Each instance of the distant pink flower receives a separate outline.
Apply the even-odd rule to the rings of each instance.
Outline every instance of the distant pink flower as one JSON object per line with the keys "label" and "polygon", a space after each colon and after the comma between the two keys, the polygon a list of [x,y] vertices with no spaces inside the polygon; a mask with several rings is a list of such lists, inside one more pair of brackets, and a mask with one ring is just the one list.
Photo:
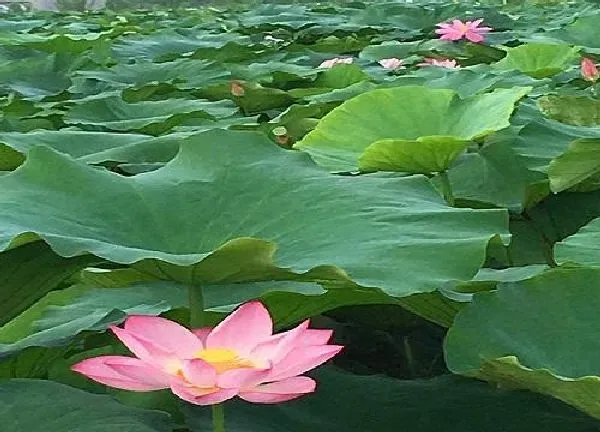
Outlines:
{"label": "distant pink flower", "polygon": [[489,27],[478,27],[483,21],[483,19],[479,19],[475,21],[469,21],[463,22],[459,20],[453,20],[452,23],[440,23],[436,25],[441,28],[435,30],[435,33],[441,35],[439,39],[455,41],[464,38],[475,43],[483,42],[485,33],[486,34],[493,29]]}
{"label": "distant pink flower", "polygon": [[589,58],[585,57],[581,61],[581,74],[585,80],[595,82],[600,76],[600,72],[597,66],[593,60]]}
{"label": "distant pink flower", "polygon": [[169,388],[180,398],[198,405],[209,405],[216,404],[237,396],[249,402],[262,403],[275,403],[291,400],[314,391],[317,385],[313,379],[302,374],[320,365],[336,355],[343,346],[327,344],[333,332],[329,330],[308,329],[308,319],[291,330],[274,335],[271,317],[262,303],[254,301],[242,305],[214,328],[204,328],[191,331],[175,322],[159,317],[135,315],[127,318],[122,329],[113,325],[111,329],[136,357],[114,356],[102,356],[86,359],[72,366],[73,370],[110,387],[135,391],[150,391]]}
{"label": "distant pink flower", "polygon": [[457,64],[456,60],[452,59],[442,58],[424,58],[423,63],[418,64],[418,66],[436,66],[451,69],[459,69],[462,67]]}
{"label": "distant pink flower", "polygon": [[379,64],[386,69],[391,70],[402,69],[406,68],[403,65],[403,60],[396,58],[385,58],[387,59],[382,59],[378,61]]}
{"label": "distant pink flower", "polygon": [[337,57],[335,58],[329,59],[322,62],[318,67],[319,68],[331,68],[336,65],[339,64],[352,64],[353,62],[353,58],[349,57],[350,58],[341,58]]}

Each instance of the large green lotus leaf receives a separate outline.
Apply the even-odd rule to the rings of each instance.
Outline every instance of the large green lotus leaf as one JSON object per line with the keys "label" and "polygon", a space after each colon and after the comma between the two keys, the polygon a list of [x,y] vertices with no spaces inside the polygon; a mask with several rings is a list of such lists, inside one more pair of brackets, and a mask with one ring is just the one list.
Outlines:
{"label": "large green lotus leaf", "polygon": [[547,32],[548,36],[550,36],[568,43],[575,45],[583,46],[587,52],[600,53],[600,42],[598,39],[597,30],[600,25],[600,14],[593,14],[595,15],[578,16],[575,21],[564,27]]}
{"label": "large green lotus leaf", "polygon": [[465,10],[465,6],[460,4],[455,4],[437,5],[431,8],[420,5],[392,2],[376,2],[359,11],[353,11],[350,15],[351,22],[358,24],[364,27],[371,27],[380,28],[385,25],[390,29],[394,29],[399,28],[403,30],[402,35],[406,30],[416,34],[421,34],[424,29],[432,29],[436,23],[443,21],[449,17],[461,15]]}
{"label": "large green lotus leaf", "polygon": [[584,226],[594,219],[600,217],[600,190],[588,192],[565,192],[558,194],[553,194],[533,208],[529,209],[526,219],[534,223],[534,228],[540,232],[546,239],[550,246],[554,243],[562,240],[574,234]]}
{"label": "large green lotus leaf", "polygon": [[407,57],[411,54],[413,54],[418,50],[419,42],[399,42],[394,40],[392,41],[384,41],[383,43],[376,45],[370,45],[364,48],[359,54],[359,58],[373,61],[377,61],[386,58],[397,58],[401,59]]}
{"label": "large green lotus leaf", "polygon": [[546,173],[552,160],[566,152],[571,142],[581,138],[600,138],[600,126],[572,126],[543,116],[541,112],[532,104],[524,102],[515,114],[514,121],[520,126],[505,137],[510,146],[524,159],[526,165],[529,169]]}
{"label": "large green lotus leaf", "polygon": [[76,76],[81,76],[92,79],[113,83],[116,89],[131,86],[140,87],[144,85],[155,83],[169,83],[180,89],[191,89],[205,86],[228,79],[232,74],[222,66],[205,60],[180,59],[172,62],[155,63],[147,61],[143,61],[131,64],[118,64],[109,69],[105,69],[76,72]]}
{"label": "large green lotus leaf", "polygon": [[[403,429],[422,432],[438,432],[441,424],[446,432],[530,432],[533,428],[550,432],[591,432],[599,429],[598,422],[555,400],[527,392],[515,392],[500,390],[479,381],[455,376],[443,376],[425,380],[404,381],[382,376],[366,376],[354,375],[331,368],[324,368],[314,373],[318,384],[316,393],[291,402],[269,406],[239,402],[228,403],[225,408],[227,430],[231,432],[304,432],[308,431],[321,432],[340,430],[351,432],[377,431],[386,432],[397,432],[400,424]],[[188,405],[183,408],[192,430],[210,430],[210,409]]]}
{"label": "large green lotus leaf", "polygon": [[359,66],[354,64],[339,64],[341,65],[336,65],[330,69],[323,71],[315,81],[314,85],[317,87],[321,87],[333,89],[342,89],[354,84],[370,79],[367,74],[361,70]]}
{"label": "large green lotus leaf", "polygon": [[38,346],[50,347],[63,344],[70,338],[86,330],[104,330],[110,325],[122,321],[127,314],[157,315],[171,309],[185,307],[188,301],[186,288],[181,285],[167,286],[147,286],[143,284],[128,288],[96,288],[84,285],[75,285],[65,289],[51,292],[20,315],[0,328],[0,357],[29,347]]}
{"label": "large green lotus leaf", "polygon": [[[223,285],[207,285],[203,287],[206,306],[211,310],[229,313],[240,303],[260,296],[261,300],[266,303],[277,327],[285,328],[307,318],[339,307],[351,305],[396,303],[416,314],[445,327],[449,327],[461,305],[437,292],[415,294],[401,298],[392,298],[379,290],[359,288],[348,284],[328,284],[327,290],[311,283],[279,282],[252,282],[254,283]],[[118,288],[136,283],[154,281],[153,276],[129,268],[109,271],[83,271],[82,281],[89,285],[111,288]]]}
{"label": "large green lotus leaf", "polygon": [[[396,303],[416,314],[445,327],[449,327],[461,305],[437,292],[419,293],[401,298],[390,297],[379,290],[359,288],[348,284],[328,284],[327,291],[311,283],[254,282],[254,283],[223,285],[207,285],[203,287],[206,306],[211,310],[229,313],[238,303],[258,297],[267,305],[277,327],[284,327],[292,325],[304,319],[339,307],[351,305]],[[83,272],[82,281],[90,285],[111,288],[118,288],[136,283],[152,281],[154,277],[146,273],[141,273],[133,269],[119,269],[121,270]]]}
{"label": "large green lotus leaf", "polygon": [[268,84],[275,87],[282,88],[299,85],[301,83],[310,83],[320,71],[311,65],[301,65],[272,60],[266,63],[257,63],[233,65],[229,63],[227,66],[234,78],[244,80],[254,81],[263,84]]}
{"label": "large green lotus leaf", "polygon": [[[136,263],[146,271],[204,284],[298,278],[297,272],[313,271],[315,277],[346,280],[348,276],[361,285],[379,287],[398,296],[434,289],[448,279],[470,279],[483,261],[488,240],[496,234],[506,235],[507,215],[505,210],[480,210],[449,208],[425,177],[368,176],[352,177],[332,176],[315,165],[306,154],[280,149],[260,134],[215,130],[186,139],[178,156],[164,168],[131,178],[125,178],[84,165],[45,147],[34,147],[22,167],[0,178],[0,247],[5,248],[24,233],[35,232],[62,256],[73,256],[88,252],[118,263]],[[177,267],[200,263],[194,268]]]}
{"label": "large green lotus leaf", "polygon": [[0,64],[0,88],[3,92],[10,91],[16,92],[27,98],[35,100],[40,100],[47,96],[57,95],[69,87],[71,83],[69,76],[69,71],[72,65],[72,61],[56,55],[52,54],[46,56],[9,61],[2,61]]}
{"label": "large green lotus leaf", "polygon": [[550,162],[548,173],[550,181],[550,186],[553,192],[559,192],[572,187],[586,180],[600,172],[600,139],[580,139],[571,143],[567,151]]}
{"label": "large green lotus leaf", "polygon": [[509,247],[496,249],[496,253],[491,262],[503,267],[513,266],[517,267],[542,264],[551,265],[555,264],[552,251],[553,243],[545,231],[546,226],[538,223],[538,220],[529,217],[529,212],[535,211],[537,207],[528,210],[525,217],[520,215],[515,215],[511,218],[510,225],[511,239]]}
{"label": "large green lotus leaf", "polygon": [[22,163],[28,151],[38,145],[44,145],[88,163],[99,163],[109,161],[134,163],[151,162],[166,162],[174,158],[178,151],[180,140],[189,135],[174,134],[157,137],[150,137],[146,135],[70,130],[61,130],[57,131],[34,131],[27,133],[10,132],[0,133],[0,143],[4,144],[0,149],[0,167],[4,170],[13,170]]}
{"label": "large green lotus leaf", "polygon": [[5,358],[0,358],[0,380],[12,378],[37,378],[44,379],[48,378],[48,372],[56,367],[56,363],[63,362],[69,348],[57,348],[31,347]]}
{"label": "large green lotus leaf", "polygon": [[[461,100],[454,91],[446,89],[435,89],[424,87],[397,87],[399,88],[377,89],[360,95],[346,102],[332,111],[321,120],[315,129],[294,146],[306,151],[321,165],[334,171],[352,171],[357,169],[358,160],[368,146],[377,141],[386,139],[415,140],[420,137],[439,136],[451,136],[458,140],[469,140],[484,136],[509,125],[509,119],[517,101],[528,92],[529,88],[498,89],[491,93],[483,94]],[[351,129],[347,129],[349,124],[353,125]]]}
{"label": "large green lotus leaf", "polygon": [[46,294],[56,288],[64,281],[91,262],[98,259],[91,256],[81,256],[73,258],[64,258],[58,255],[42,242],[32,242],[0,253],[0,273],[2,277],[0,281],[0,324],[4,324],[25,310]]}
{"label": "large green lotus leaf", "polygon": [[377,141],[369,145],[359,159],[359,170],[364,171],[397,171],[409,173],[418,173],[427,174],[446,171],[450,166],[465,150],[471,142],[464,140],[459,140],[453,137],[432,136],[430,137],[420,137],[415,140],[404,140],[390,139]]}
{"label": "large green lotus leaf", "polygon": [[65,117],[65,123],[81,126],[98,127],[115,131],[136,131],[156,135],[165,132],[189,119],[203,119],[212,120],[231,116],[239,109],[230,101],[226,100],[213,102],[205,100],[171,99],[158,101],[145,101],[134,103],[127,103],[120,96],[114,95],[106,97],[102,96],[88,99],[78,103],[69,109]]}
{"label": "large green lotus leaf", "polygon": [[402,75],[391,81],[392,86],[410,86],[421,85],[434,88],[454,89],[462,99],[497,88],[526,87],[534,87],[534,92],[546,91],[545,86],[550,83],[550,79],[538,80],[514,70],[499,70],[487,64],[478,64],[468,68],[456,69],[450,69],[438,67],[424,67],[416,70],[410,74]]}
{"label": "large green lotus leaf", "polygon": [[[540,264],[517,267],[511,267],[499,270],[498,269],[484,268],[480,269],[473,279],[469,281],[464,281],[458,282],[455,286],[455,290],[460,293],[470,294],[483,291],[490,291],[494,289],[501,283],[522,281],[533,277],[543,272],[549,268],[547,265]],[[463,297],[470,301],[472,294],[468,297]]]}
{"label": "large green lotus leaf", "polygon": [[83,34],[60,34],[46,35],[31,33],[0,33],[0,44],[5,45],[15,45],[34,48],[38,50],[57,54],[78,55],[101,43],[106,36],[105,34],[90,32]]}
{"label": "large green lotus leaf", "polygon": [[[557,268],[520,282],[500,284],[497,291],[475,294],[472,302],[458,314],[447,336],[446,345],[446,359],[449,369],[456,373],[478,376],[511,386],[524,388],[554,396],[600,419],[600,341],[596,336],[594,323],[598,321],[597,307],[599,295],[600,268]],[[492,373],[488,374],[489,369],[481,369],[483,362],[501,362],[502,366],[492,367]],[[505,357],[515,357],[519,362],[506,362]]]}
{"label": "large green lotus leaf", "polygon": [[33,131],[29,133],[11,132],[0,133],[0,143],[4,144],[0,148],[0,168],[5,171],[12,170],[22,164],[29,149],[37,145],[46,145],[74,157],[79,158],[100,153],[112,149],[147,140],[148,136],[144,135],[97,132],[73,131],[68,130],[60,131],[49,131]]}
{"label": "large green lotus leaf", "polygon": [[497,67],[503,69],[516,69],[526,74],[535,78],[540,78],[549,77],[557,74],[565,69],[575,61],[581,48],[572,46],[565,44],[546,44],[528,43],[507,49],[507,56],[496,64]]}
{"label": "large green lotus leaf", "polygon": [[58,112],[47,106],[43,108],[38,105],[34,105],[32,102],[16,98],[13,94],[9,95],[1,104],[0,121],[1,129],[5,131],[12,131],[25,132],[37,129],[55,129],[58,124],[62,123],[62,112]]}
{"label": "large green lotus leaf", "polygon": [[[294,98],[284,91],[274,88],[257,85],[252,85],[245,83],[241,86],[244,88],[244,95],[240,97],[235,97],[236,102],[239,106],[244,114],[248,116],[270,110],[283,108],[289,106],[294,102]],[[223,84],[214,88],[224,90],[223,98],[231,98],[231,88],[230,84]]]}
{"label": "large green lotus leaf", "polygon": [[419,46],[417,54],[427,57],[432,55],[447,58],[458,59],[460,64],[464,66],[473,65],[484,63],[486,64],[499,61],[507,54],[502,50],[491,45],[497,45],[493,42],[484,44],[474,43],[456,43],[452,41],[443,40],[436,38],[423,41]]}
{"label": "large green lotus leaf", "polygon": [[193,34],[184,35],[174,29],[170,28],[157,31],[149,35],[141,34],[135,34],[120,38],[111,45],[111,50],[114,57],[119,61],[124,63],[134,59],[140,58],[159,61],[170,56],[177,57],[185,53],[191,53],[201,48],[222,49],[226,44],[234,42],[237,44],[250,44],[250,38],[242,35],[231,32],[225,32],[217,34],[212,34],[208,32],[196,32]]}
{"label": "large green lotus leaf", "polygon": [[241,13],[237,18],[243,27],[257,27],[261,28],[276,27],[288,27],[294,29],[299,29],[310,25],[331,26],[336,27],[344,23],[343,16],[314,12],[305,6],[299,5],[264,4],[254,7],[250,10]]}
{"label": "large green lotus leaf", "polygon": [[492,142],[482,147],[478,152],[465,154],[449,169],[448,173],[454,197],[459,200],[490,204],[500,207],[505,207],[513,211],[520,212],[526,204],[528,186],[533,182],[546,177],[541,174],[534,173],[528,170],[522,158],[516,154],[509,144],[504,142]]}
{"label": "large green lotus leaf", "polygon": [[117,430],[129,432],[171,432],[175,425],[167,414],[159,411],[144,410],[130,407],[121,404],[109,396],[93,394],[50,381],[23,379],[13,379],[0,383],[0,421],[4,432],[21,432],[25,431],[36,432],[113,432]]}
{"label": "large green lotus leaf", "polygon": [[583,96],[557,95],[547,95],[538,99],[537,103],[543,113],[550,118],[569,125],[580,126],[593,126],[600,125],[600,101],[598,100]]}
{"label": "large green lotus leaf", "polygon": [[600,218],[596,218],[575,233],[555,245],[555,255],[557,262],[561,263],[568,262],[572,262],[580,264],[595,266],[600,266]]}
{"label": "large green lotus leaf", "polygon": [[32,19],[28,17],[28,18],[20,20],[15,20],[5,19],[0,22],[0,31],[15,34],[18,32],[23,32],[27,33],[32,30],[38,27],[41,27],[47,24],[47,21],[42,19],[36,20]]}
{"label": "large green lotus leaf", "polygon": [[[113,271],[86,271],[83,279],[87,285],[75,285],[65,289],[51,292],[19,316],[0,328],[0,357],[31,347],[51,347],[65,344],[73,337],[84,331],[104,331],[109,325],[121,322],[127,314],[157,315],[172,309],[187,308],[189,300],[187,287],[177,283],[156,281],[130,269]],[[203,287],[204,302],[207,312],[207,325],[215,324],[241,303],[254,299],[260,299],[268,306],[277,328],[284,328],[305,319],[342,306],[361,304],[374,304],[397,303],[397,301],[378,290],[357,289],[351,286],[327,290],[314,283],[286,282],[256,282],[247,284],[213,285]],[[443,302],[438,304],[434,317],[440,315],[440,309],[445,313]],[[421,309],[426,310],[426,305],[423,301]],[[433,306],[433,299],[427,305]]]}
{"label": "large green lotus leaf", "polygon": [[[356,96],[377,88],[377,85],[369,81],[363,81],[351,85],[342,89],[328,89],[320,88],[298,89],[295,93],[292,89],[289,93],[292,95],[303,98],[312,104],[318,104],[340,102],[348,100]],[[308,95],[304,92],[308,90]]]}
{"label": "large green lotus leaf", "polygon": [[[275,47],[265,45],[265,42],[261,43],[249,44],[249,40],[244,40],[244,36],[235,35],[235,42],[229,42],[219,48],[213,47],[200,47],[189,57],[192,59],[206,59],[215,61],[219,63],[238,63],[258,61],[265,62],[272,59],[277,60],[281,59],[282,55],[276,55],[277,51]],[[167,56],[166,59],[168,60],[175,56]],[[226,35],[230,33],[221,33]]]}

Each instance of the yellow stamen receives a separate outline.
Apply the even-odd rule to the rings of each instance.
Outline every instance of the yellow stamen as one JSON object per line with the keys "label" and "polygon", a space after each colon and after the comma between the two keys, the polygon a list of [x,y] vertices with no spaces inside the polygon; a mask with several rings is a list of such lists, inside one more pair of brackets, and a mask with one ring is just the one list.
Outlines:
{"label": "yellow stamen", "polygon": [[215,348],[207,349],[198,352],[195,356],[196,358],[201,359],[212,365],[218,373],[221,373],[229,370],[241,368],[251,368],[256,366],[252,362],[246,359],[239,357],[235,351],[227,349]]}

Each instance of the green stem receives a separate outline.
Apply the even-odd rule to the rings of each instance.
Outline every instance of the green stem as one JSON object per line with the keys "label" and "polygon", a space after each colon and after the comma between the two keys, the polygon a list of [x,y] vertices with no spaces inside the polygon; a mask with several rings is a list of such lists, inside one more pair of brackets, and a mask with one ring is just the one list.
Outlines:
{"label": "green stem", "polygon": [[190,317],[190,328],[199,328],[205,326],[204,317],[204,306],[203,293],[202,286],[198,285],[190,285],[188,291],[189,295]]}
{"label": "green stem", "polygon": [[403,342],[408,369],[411,376],[411,379],[415,379],[417,377],[417,373],[415,365],[416,363],[413,354],[411,345],[410,345],[408,336],[403,337]]}
{"label": "green stem", "polygon": [[225,423],[224,408],[223,404],[212,405],[212,407],[213,432],[225,432]]}
{"label": "green stem", "polygon": [[443,196],[446,201],[450,206],[454,206],[455,203],[451,185],[447,172],[448,171],[443,171],[439,173],[439,177],[441,182]]}

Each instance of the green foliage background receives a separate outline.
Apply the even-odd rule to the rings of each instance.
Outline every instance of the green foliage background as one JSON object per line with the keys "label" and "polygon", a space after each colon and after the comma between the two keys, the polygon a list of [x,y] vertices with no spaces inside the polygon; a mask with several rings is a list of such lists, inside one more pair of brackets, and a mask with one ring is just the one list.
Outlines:
{"label": "green foliage background", "polygon": [[[268,306],[279,331],[310,317],[313,326],[334,329],[335,341],[346,346],[343,354],[314,374],[320,385],[315,395],[274,407],[232,402],[226,406],[229,431],[398,431],[513,431],[586,432],[600,430],[600,340],[597,335],[600,294],[600,103],[597,84],[581,78],[579,63],[584,55],[598,62],[600,15],[594,2],[527,3],[519,2],[353,2],[131,3],[109,3],[107,11],[84,13],[82,2],[61,3],[61,8],[80,12],[14,14],[0,22],[0,426],[1,432],[113,431],[124,426],[135,432],[196,432],[210,428],[209,409],[185,405],[168,392],[134,393],[105,388],[69,371],[70,364],[101,354],[128,354],[105,329],[132,314],[162,315],[185,324],[189,322],[188,287],[202,285],[208,322],[215,324],[245,300],[259,299]],[[440,41],[433,32],[440,21],[481,18],[494,29],[483,44]],[[461,69],[420,66],[429,57],[456,59]],[[353,57],[353,63],[319,69],[324,59]],[[401,57],[404,68],[384,70],[380,59]]]}

